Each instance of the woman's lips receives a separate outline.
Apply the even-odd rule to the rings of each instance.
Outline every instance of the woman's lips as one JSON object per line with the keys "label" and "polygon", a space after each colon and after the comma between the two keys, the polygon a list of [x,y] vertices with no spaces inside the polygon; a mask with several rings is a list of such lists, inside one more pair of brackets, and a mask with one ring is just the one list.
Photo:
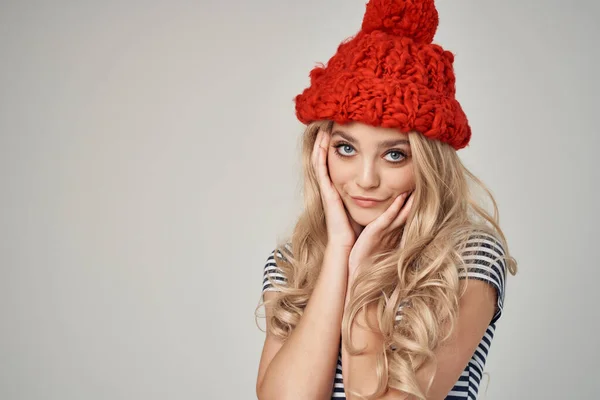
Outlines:
{"label": "woman's lips", "polygon": [[362,198],[358,197],[351,197],[354,203],[360,207],[367,208],[378,206],[381,202],[382,204],[382,200],[378,200]]}

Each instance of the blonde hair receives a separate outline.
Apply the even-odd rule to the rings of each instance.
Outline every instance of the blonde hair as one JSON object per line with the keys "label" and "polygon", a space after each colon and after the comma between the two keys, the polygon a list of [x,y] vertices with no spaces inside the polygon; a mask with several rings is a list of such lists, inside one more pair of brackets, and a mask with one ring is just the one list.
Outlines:
{"label": "blonde hair", "polygon": [[[433,381],[433,372],[426,388],[421,388],[415,374],[427,363],[436,364],[434,351],[450,337],[455,327],[460,296],[464,286],[457,275],[466,268],[460,253],[474,233],[483,231],[495,237],[503,245],[505,263],[512,276],[517,273],[517,261],[510,255],[506,240],[500,227],[497,204],[490,190],[464,166],[453,148],[444,142],[428,139],[419,133],[411,131],[408,135],[413,160],[416,186],[412,208],[406,224],[399,232],[400,241],[396,247],[374,255],[356,278],[350,294],[349,311],[344,316],[342,323],[342,341],[348,352],[354,355],[362,353],[351,344],[350,327],[359,312],[366,312],[367,305],[377,306],[378,328],[384,339],[377,361],[378,386],[375,392],[366,396],[356,393],[360,398],[373,399],[385,393],[389,387],[412,395],[423,400]],[[283,285],[275,281],[270,282],[278,291],[272,305],[273,314],[270,325],[270,332],[284,341],[299,321],[319,275],[327,242],[325,219],[318,183],[310,160],[314,142],[319,129],[331,131],[333,124],[330,120],[308,124],[303,137],[304,208],[289,239],[279,241],[276,250],[284,257],[275,257],[276,265],[287,279]],[[493,215],[489,214],[483,206],[479,205],[468,184],[468,179],[487,194],[493,205]],[[402,305],[402,318],[396,319],[398,307]]]}

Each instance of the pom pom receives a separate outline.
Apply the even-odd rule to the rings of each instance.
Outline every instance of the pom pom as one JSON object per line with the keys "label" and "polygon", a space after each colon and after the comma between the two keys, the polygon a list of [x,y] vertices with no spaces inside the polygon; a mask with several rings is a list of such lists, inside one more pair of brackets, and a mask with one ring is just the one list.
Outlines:
{"label": "pom pom", "polygon": [[408,37],[419,43],[431,43],[436,32],[439,20],[437,11],[435,7],[434,0],[370,0],[367,5],[365,14],[362,25],[362,30],[367,33],[378,30],[391,34],[399,36]]}

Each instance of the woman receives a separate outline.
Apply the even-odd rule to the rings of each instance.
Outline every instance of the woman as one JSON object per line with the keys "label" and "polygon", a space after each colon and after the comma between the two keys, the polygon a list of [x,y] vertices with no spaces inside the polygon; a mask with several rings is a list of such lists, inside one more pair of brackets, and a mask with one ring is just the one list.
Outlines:
{"label": "woman", "polygon": [[[370,0],[361,29],[352,39],[343,42],[326,66],[317,66],[311,73],[311,86],[296,98],[296,116],[307,126],[303,139],[305,208],[289,240],[283,242],[270,254],[264,269],[263,299],[266,311],[267,333],[259,367],[256,390],[259,399],[475,399],[498,318],[502,315],[506,273],[516,274],[517,267],[500,226],[496,202],[487,187],[464,167],[456,152],[467,145],[472,134],[466,117],[455,97],[453,54],[432,43],[439,19],[433,1]],[[493,217],[478,203],[469,186],[468,178],[490,196],[494,209]]]}

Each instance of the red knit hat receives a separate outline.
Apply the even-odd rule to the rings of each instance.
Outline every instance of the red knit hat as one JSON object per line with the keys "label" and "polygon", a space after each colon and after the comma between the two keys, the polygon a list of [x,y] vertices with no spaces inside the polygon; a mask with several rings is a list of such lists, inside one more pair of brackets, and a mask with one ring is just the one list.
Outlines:
{"label": "red knit hat", "polygon": [[455,98],[455,77],[452,64],[455,56],[432,42],[438,25],[438,14],[433,0],[370,0],[367,6],[361,30],[353,37],[340,44],[335,55],[329,61],[327,66],[320,64],[310,72],[310,86],[295,98],[297,118],[305,124],[318,120],[332,120],[340,124],[356,121],[370,125],[397,129],[402,132],[417,131],[428,138],[447,142],[457,150],[466,147],[471,137],[471,130],[464,112]]}

